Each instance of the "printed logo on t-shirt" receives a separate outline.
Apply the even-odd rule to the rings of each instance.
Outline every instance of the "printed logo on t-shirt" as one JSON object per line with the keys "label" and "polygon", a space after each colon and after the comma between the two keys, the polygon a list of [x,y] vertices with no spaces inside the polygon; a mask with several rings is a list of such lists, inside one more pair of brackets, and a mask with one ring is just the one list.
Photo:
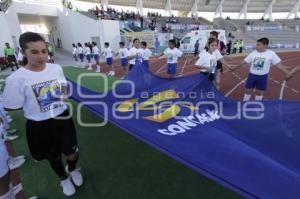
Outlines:
{"label": "printed logo on t-shirt", "polygon": [[168,53],[167,56],[168,62],[171,63],[173,62],[173,54],[172,53]]}
{"label": "printed logo on t-shirt", "polygon": [[254,58],[252,66],[254,70],[261,71],[262,71],[265,63],[266,58],[265,60],[265,58],[257,57],[255,58]]}
{"label": "printed logo on t-shirt", "polygon": [[121,57],[125,57],[125,52],[123,51],[121,51]]}
{"label": "printed logo on t-shirt", "polygon": [[136,57],[136,59],[140,61],[141,59],[142,61],[143,53],[141,52],[137,52]]}
{"label": "printed logo on t-shirt", "polygon": [[217,65],[217,60],[215,59],[211,59],[210,61],[211,73],[215,73],[215,72]]}
{"label": "printed logo on t-shirt", "polygon": [[32,85],[32,88],[34,92],[36,98],[40,107],[41,112],[46,112],[52,109],[55,109],[63,105],[62,103],[57,103],[61,101],[60,97],[61,95],[61,91],[59,82],[56,80],[51,80],[49,81],[40,83]]}

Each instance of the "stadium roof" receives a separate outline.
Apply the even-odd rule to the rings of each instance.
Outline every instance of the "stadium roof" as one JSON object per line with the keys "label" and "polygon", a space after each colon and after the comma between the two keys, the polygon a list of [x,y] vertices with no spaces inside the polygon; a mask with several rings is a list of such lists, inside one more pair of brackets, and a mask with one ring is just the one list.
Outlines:
{"label": "stadium roof", "polygon": [[[264,13],[271,6],[273,12],[290,12],[300,0],[170,0],[171,4],[172,10],[186,11],[190,11],[197,1],[197,8],[199,12],[215,12],[221,4],[223,12],[240,12],[247,3],[247,9],[248,13]],[[165,9],[166,5],[169,0],[143,0],[143,8]],[[130,6],[136,6],[138,0],[108,0],[109,5]],[[98,3],[101,1],[99,0],[80,0],[85,1],[91,2]]]}

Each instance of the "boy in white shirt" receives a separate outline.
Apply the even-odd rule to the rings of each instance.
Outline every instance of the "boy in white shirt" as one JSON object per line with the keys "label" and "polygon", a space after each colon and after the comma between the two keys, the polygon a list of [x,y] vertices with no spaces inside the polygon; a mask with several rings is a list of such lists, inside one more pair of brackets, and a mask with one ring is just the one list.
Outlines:
{"label": "boy in white shirt", "polygon": [[286,69],[287,67],[282,64],[281,60],[276,53],[268,49],[269,42],[269,38],[262,38],[257,41],[256,49],[246,57],[242,63],[238,64],[235,68],[239,67],[246,64],[250,64],[250,72],[245,86],[246,90],[242,101],[248,101],[251,99],[251,95],[252,91],[256,90],[256,94],[255,99],[257,101],[262,101],[264,92],[267,90],[268,76],[271,66],[274,65],[288,76],[291,73]]}
{"label": "boy in white shirt", "polygon": [[120,48],[118,53],[115,55],[120,57],[120,62],[122,63],[120,63],[124,70],[125,70],[126,74],[128,73],[128,56],[129,52],[127,48],[125,48],[125,46],[124,42],[120,42],[119,45]]}
{"label": "boy in white shirt", "polygon": [[140,48],[140,40],[137,38],[136,37],[133,41],[133,46],[129,51],[129,55],[128,59],[130,60],[129,63],[129,71],[135,66],[136,62],[137,61],[142,63],[143,49]]}
{"label": "boy in white shirt", "polygon": [[169,48],[166,49],[163,53],[164,56],[167,57],[167,64],[168,62],[167,69],[167,73],[169,74],[170,78],[174,78],[175,74],[176,74],[177,64],[178,59],[184,54],[179,50],[179,49],[174,46],[176,46],[176,42],[173,38],[172,40],[169,40]]}
{"label": "boy in white shirt", "polygon": [[148,48],[147,47],[147,42],[143,41],[142,43],[141,41],[141,46],[143,50],[143,54],[142,57],[143,61],[143,65],[147,67],[145,68],[149,68],[149,58],[151,57],[152,53],[150,49]]}
{"label": "boy in white shirt", "polygon": [[77,64],[78,62],[78,51],[77,47],[75,43],[73,43],[72,46],[73,50],[72,54],[74,59]]}
{"label": "boy in white shirt", "polygon": [[92,65],[91,61],[92,55],[91,49],[88,43],[85,43],[85,45],[84,52],[88,63],[88,67],[87,70],[92,70]]}
{"label": "boy in white shirt", "polygon": [[100,61],[99,47],[98,49],[97,44],[96,42],[92,42],[92,46],[93,56],[95,60],[96,64],[96,69],[97,67],[96,72],[98,72],[99,74],[100,70],[100,64],[99,59]]}
{"label": "boy in white shirt", "polygon": [[111,48],[109,47],[109,43],[107,42],[105,42],[105,47],[102,54],[103,55],[106,57],[106,62],[110,69],[110,73],[109,71],[108,76],[114,76],[115,74],[115,72],[113,70],[113,52]]}
{"label": "boy in white shirt", "polygon": [[83,48],[81,43],[78,43],[77,45],[79,58],[81,62],[80,66],[81,64],[81,67],[85,67],[83,66],[84,64],[84,57],[85,57]]}

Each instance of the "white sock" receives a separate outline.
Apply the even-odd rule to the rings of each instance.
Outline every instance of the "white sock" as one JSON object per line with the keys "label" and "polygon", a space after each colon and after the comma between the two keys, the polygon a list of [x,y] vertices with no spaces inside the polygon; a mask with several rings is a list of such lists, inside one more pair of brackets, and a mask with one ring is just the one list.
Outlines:
{"label": "white sock", "polygon": [[255,97],[255,101],[262,101],[263,99],[263,95],[256,95]]}
{"label": "white sock", "polygon": [[250,101],[251,97],[252,96],[248,94],[244,94],[243,101]]}
{"label": "white sock", "polygon": [[13,189],[10,189],[7,193],[1,196],[0,195],[0,199],[15,199],[14,192],[13,194]]}
{"label": "white sock", "polygon": [[100,65],[97,65],[97,70],[100,70]]}
{"label": "white sock", "polygon": [[90,63],[89,62],[89,67],[92,68],[92,64]]}

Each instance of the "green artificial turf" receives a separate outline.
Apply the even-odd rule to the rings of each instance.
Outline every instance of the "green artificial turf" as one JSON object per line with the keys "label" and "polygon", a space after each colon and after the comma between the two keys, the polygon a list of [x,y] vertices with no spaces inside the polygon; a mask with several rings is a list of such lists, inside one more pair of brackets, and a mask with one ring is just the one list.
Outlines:
{"label": "green artificial turf", "polygon": [[[120,129],[110,124],[103,127],[92,128],[82,127],[77,124],[75,110],[74,120],[76,125],[80,150],[80,159],[78,166],[82,168],[82,173],[84,177],[84,184],[73,198],[80,199],[189,199],[232,199],[241,197],[201,175],[182,165],[159,151],[136,139]],[[11,113],[15,121],[13,125],[19,129],[20,139],[14,142],[14,147],[17,154],[25,154],[28,158],[26,164],[19,170],[21,177],[23,186],[26,196],[36,195],[43,199],[59,199],[64,197],[59,186],[59,181],[50,168],[46,160],[36,163],[30,157],[26,141],[25,130],[25,122],[21,111]],[[95,91],[103,91],[103,80],[91,77],[84,80],[82,85],[87,87]],[[76,80],[78,75],[86,71],[76,68],[67,67],[64,69],[67,77],[72,80]],[[82,119],[86,122],[96,122],[102,120],[84,108],[82,110]],[[115,78],[109,78],[109,85],[111,86]],[[77,103],[71,100],[72,104],[76,110]]]}

